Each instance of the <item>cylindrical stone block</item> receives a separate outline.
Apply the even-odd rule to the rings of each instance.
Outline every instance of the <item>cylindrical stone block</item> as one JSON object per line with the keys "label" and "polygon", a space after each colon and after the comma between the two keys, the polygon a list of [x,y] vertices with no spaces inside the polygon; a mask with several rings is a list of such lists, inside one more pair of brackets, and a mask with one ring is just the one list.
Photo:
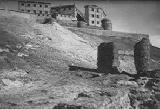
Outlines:
{"label": "cylindrical stone block", "polygon": [[82,28],[80,27],[85,27],[85,23],[82,21],[78,21],[77,23],[77,27]]}
{"label": "cylindrical stone block", "polygon": [[150,62],[150,42],[148,38],[143,38],[140,42],[136,43],[136,45],[134,47],[134,57],[136,69],[138,74],[144,73],[145,72],[149,70]]}
{"label": "cylindrical stone block", "polygon": [[108,19],[104,19],[101,21],[103,29],[106,30],[112,30],[112,24],[110,20]]}
{"label": "cylindrical stone block", "polygon": [[98,72],[105,73],[110,73],[112,70],[112,66],[114,59],[114,43],[113,42],[105,43],[106,42],[102,43],[98,46],[97,61],[97,65],[98,69],[97,67]]}

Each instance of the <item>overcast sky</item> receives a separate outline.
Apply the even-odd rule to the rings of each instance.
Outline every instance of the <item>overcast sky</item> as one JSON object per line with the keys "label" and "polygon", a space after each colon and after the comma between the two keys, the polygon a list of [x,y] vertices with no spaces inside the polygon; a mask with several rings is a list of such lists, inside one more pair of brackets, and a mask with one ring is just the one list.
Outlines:
{"label": "overcast sky", "polygon": [[[78,8],[83,12],[84,12],[84,5],[91,4],[95,4],[103,8],[106,12],[108,16],[111,20],[113,24],[113,30],[116,31],[128,32],[137,33],[141,33],[148,34],[150,35],[151,43],[156,46],[160,47],[160,1],[152,0],[143,0],[139,1],[127,0],[123,1],[113,0],[106,0],[102,1],[96,0],[98,1],[92,0],[88,1],[84,0],[79,1],[77,0],[72,0],[68,1],[62,0],[42,0],[40,1],[45,1],[52,2],[54,6],[55,5],[72,4],[75,2]],[[15,0],[11,0],[13,1]]]}

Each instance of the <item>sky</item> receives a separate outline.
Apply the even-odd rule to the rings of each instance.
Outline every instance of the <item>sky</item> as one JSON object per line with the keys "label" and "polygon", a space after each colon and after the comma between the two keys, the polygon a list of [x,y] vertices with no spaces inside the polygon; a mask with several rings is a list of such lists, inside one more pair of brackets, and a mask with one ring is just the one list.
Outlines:
{"label": "sky", "polygon": [[[117,0],[102,0],[104,1],[96,0],[92,0],[88,1],[84,0],[60,0],[42,0],[40,1],[52,2],[54,6],[55,5],[71,4],[75,3],[78,8],[84,13],[84,5],[90,5],[95,4],[103,8],[106,13],[108,18],[112,21],[113,29],[113,31],[118,31],[136,33],[149,34],[152,45],[156,46],[160,48],[160,1],[154,0],[130,0],[121,1]],[[11,0],[13,1],[15,0]]]}

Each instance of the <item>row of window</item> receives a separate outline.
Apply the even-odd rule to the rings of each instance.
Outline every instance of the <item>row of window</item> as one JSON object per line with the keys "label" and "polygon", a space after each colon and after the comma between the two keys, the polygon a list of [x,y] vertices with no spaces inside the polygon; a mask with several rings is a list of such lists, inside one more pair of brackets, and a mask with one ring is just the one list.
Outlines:
{"label": "row of window", "polygon": [[[39,12],[37,10],[33,10],[33,13],[36,14]],[[49,12],[47,11],[45,11],[45,14],[49,14]],[[42,14],[42,11],[40,9],[39,14]],[[32,10],[27,10],[28,13],[32,12],[30,11]],[[20,11],[25,11],[23,9]]]}
{"label": "row of window", "polygon": [[[94,18],[96,16],[93,14],[90,15]],[[100,15],[96,15],[97,18],[100,18]]]}
{"label": "row of window", "polygon": [[[92,21],[92,24],[94,24],[97,22],[94,21]],[[97,24],[101,24],[100,23],[98,20],[97,23]]]}
{"label": "row of window", "polygon": [[[62,8],[60,9],[61,11],[72,10],[72,8],[70,7],[68,8]],[[58,12],[60,10],[58,9],[56,9],[54,10]]]}
{"label": "row of window", "polygon": [[[38,5],[37,4],[33,4],[34,7],[37,7]],[[45,4],[45,8],[48,8],[50,6],[46,5]],[[25,4],[23,3],[21,3],[21,6],[25,6]],[[31,4],[27,4],[28,7],[31,7]],[[39,6],[39,7],[42,7],[41,3]]]}
{"label": "row of window", "polygon": [[59,15],[62,17],[67,17],[72,18],[74,16],[64,15]]}
{"label": "row of window", "polygon": [[99,12],[99,9],[91,8],[91,11],[94,11]]}

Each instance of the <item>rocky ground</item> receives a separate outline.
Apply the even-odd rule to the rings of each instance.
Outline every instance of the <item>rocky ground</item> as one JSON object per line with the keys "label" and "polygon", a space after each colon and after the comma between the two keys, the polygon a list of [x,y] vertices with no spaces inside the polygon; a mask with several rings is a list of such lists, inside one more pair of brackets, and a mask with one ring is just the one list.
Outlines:
{"label": "rocky ground", "polygon": [[149,73],[148,77],[135,78],[134,76],[125,74],[105,74],[97,73],[96,66],[97,45],[103,40],[99,38],[95,37],[93,39],[89,37],[85,37],[81,34],[76,34],[61,26],[55,22],[51,24],[41,24],[37,23],[34,17],[26,14],[22,15],[14,12],[2,12],[0,14],[0,107],[3,109],[33,109],[103,109],[160,109],[160,79],[159,70],[153,71]]}

